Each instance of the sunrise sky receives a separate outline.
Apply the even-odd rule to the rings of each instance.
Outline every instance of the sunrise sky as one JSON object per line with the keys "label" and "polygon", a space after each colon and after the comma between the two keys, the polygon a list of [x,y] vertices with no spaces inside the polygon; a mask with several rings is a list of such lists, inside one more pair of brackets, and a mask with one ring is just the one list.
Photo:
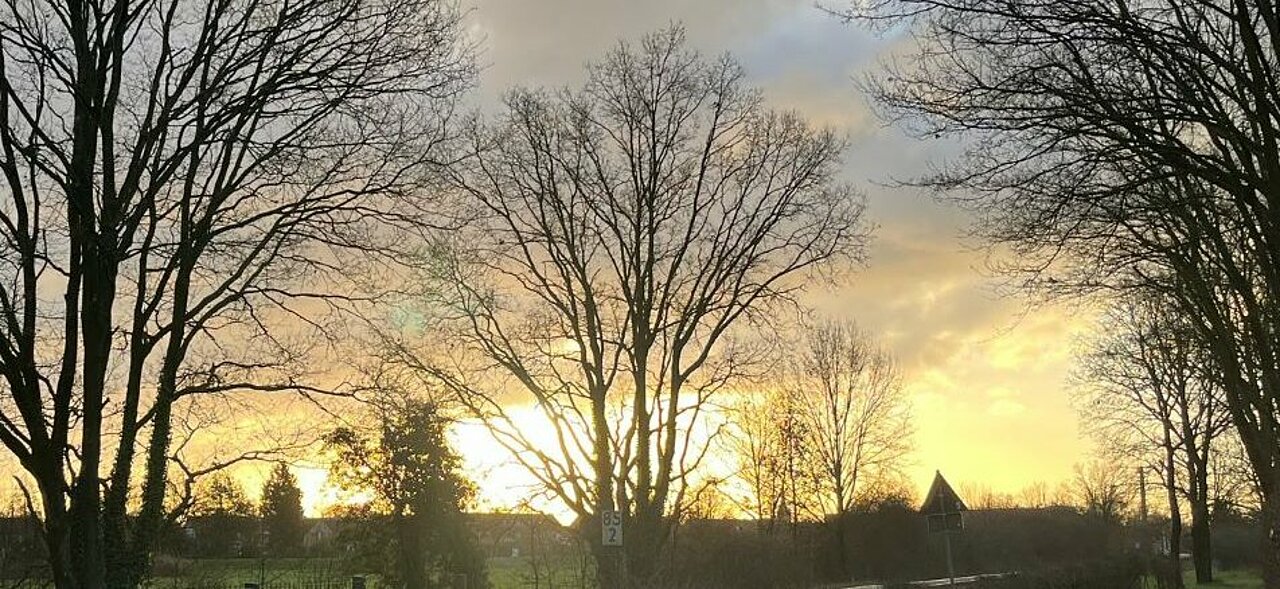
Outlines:
{"label": "sunrise sky", "polygon": [[[476,0],[470,15],[470,31],[482,48],[480,86],[472,100],[481,109],[493,107],[504,90],[517,85],[554,87],[579,83],[585,62],[598,57],[621,39],[631,39],[674,22],[685,24],[690,44],[706,53],[732,53],[742,62],[753,85],[761,87],[770,106],[796,110],[813,122],[837,128],[850,138],[844,175],[868,196],[870,217],[876,228],[867,266],[849,275],[845,284],[813,293],[812,303],[827,316],[855,319],[889,346],[902,364],[918,431],[909,475],[922,493],[937,468],[959,487],[978,485],[1011,494],[1036,481],[1054,485],[1069,477],[1075,464],[1088,456],[1088,442],[1080,436],[1070,394],[1071,351],[1093,320],[1083,308],[1040,305],[999,292],[1000,280],[986,270],[986,255],[964,236],[967,219],[964,212],[916,189],[893,187],[893,181],[927,173],[930,163],[955,153],[954,147],[914,140],[878,121],[855,81],[905,42],[901,35],[873,33],[856,24],[845,24],[808,0],[657,0],[645,2],[614,0]],[[484,505],[502,508],[529,496],[526,476],[503,461],[495,446],[477,427],[458,431],[460,445],[480,486]],[[323,469],[302,466],[297,468],[312,514],[337,497],[325,488]]]}
{"label": "sunrise sky", "polygon": [[833,291],[815,293],[815,303],[827,314],[855,319],[890,346],[904,366],[918,430],[911,477],[922,489],[939,468],[954,482],[984,485],[1010,493],[1038,480],[1054,484],[1070,476],[1074,464],[1087,456],[1088,442],[1080,438],[1068,388],[1072,349],[1091,322],[1089,314],[1077,308],[1039,307],[1028,313],[1030,300],[1001,296],[998,279],[985,270],[985,255],[964,237],[966,214],[916,189],[889,187],[895,178],[908,178],[928,171],[929,162],[955,151],[909,138],[879,122],[855,81],[903,43],[902,35],[879,34],[832,17],[811,0],[660,0],[641,2],[614,0],[479,0],[472,15],[474,31],[484,46],[480,99],[490,102],[510,85],[557,86],[580,81],[583,62],[600,55],[617,42],[677,22],[685,24],[691,45],[706,53],[730,52],[742,62],[753,84],[762,88],[769,105],[797,110],[810,120],[840,129],[850,137],[845,176],[868,195],[870,217],[877,226],[868,266],[849,277],[847,284]]}

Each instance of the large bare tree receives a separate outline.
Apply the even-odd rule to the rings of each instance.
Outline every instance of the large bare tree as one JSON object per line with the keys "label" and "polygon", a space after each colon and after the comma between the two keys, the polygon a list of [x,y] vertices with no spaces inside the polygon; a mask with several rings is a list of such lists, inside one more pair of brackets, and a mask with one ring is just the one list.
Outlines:
{"label": "large bare tree", "polygon": [[[748,368],[753,354],[736,334],[767,321],[778,307],[790,305],[818,269],[859,257],[865,236],[861,199],[834,179],[844,143],[831,132],[813,129],[796,115],[765,110],[757,92],[744,86],[742,69],[729,58],[707,59],[685,47],[683,30],[674,28],[644,37],[638,45],[623,44],[587,68],[587,82],[578,90],[515,90],[496,121],[476,128],[476,155],[457,173],[457,187],[475,204],[477,223],[456,238],[463,254],[452,263],[437,264],[441,312],[449,316],[454,352],[468,361],[421,363],[455,390],[557,499],[574,511],[597,556],[599,575],[605,587],[657,583],[661,553],[670,535],[672,510],[684,500],[687,476],[705,453],[707,402]],[[599,516],[614,509],[624,513],[624,550],[602,547]],[[530,405],[551,432],[538,439],[512,408]]]}
{"label": "large bare tree", "polygon": [[[0,440],[34,483],[55,584],[59,587],[133,587],[147,572],[153,542],[164,518],[168,476],[174,457],[175,404],[194,395],[241,390],[324,392],[295,378],[304,349],[290,335],[324,328],[316,312],[353,299],[362,291],[345,276],[354,253],[374,264],[387,260],[387,239],[411,221],[418,207],[409,198],[437,154],[452,99],[466,84],[470,70],[453,5],[436,1],[310,0],[295,2],[245,0],[44,0],[0,2],[0,306],[0,371],[5,383],[0,409]],[[128,514],[131,492],[140,489],[138,514]]]}
{"label": "large bare tree", "polygon": [[1170,558],[1176,586],[1181,587],[1180,541],[1183,529],[1180,502],[1184,497],[1191,508],[1191,538],[1197,583],[1212,581],[1212,552],[1210,532],[1210,509],[1214,498],[1209,484],[1214,457],[1231,425],[1220,387],[1205,369],[1204,352],[1189,324],[1159,298],[1130,296],[1103,316],[1101,334],[1091,344],[1081,360],[1082,400],[1080,411],[1087,428],[1109,449],[1136,457],[1153,456],[1152,465],[1161,474],[1170,516]]}
{"label": "large bare tree", "polygon": [[1266,586],[1280,587],[1280,458],[1280,356],[1275,345],[1280,324],[1280,216],[1276,212],[1276,183],[1280,175],[1280,87],[1275,81],[1280,21],[1272,3],[1253,0],[1172,0],[1165,2],[1074,0],[889,0],[863,5],[849,15],[909,23],[921,48],[872,85],[887,113],[925,135],[958,138],[969,148],[967,155],[927,182],[941,188],[953,188],[979,211],[979,234],[1014,251],[1009,269],[1023,273],[1029,285],[1077,292],[1113,288],[1152,290],[1167,294],[1206,344],[1214,370],[1223,383],[1227,406],[1258,479],[1271,549]]}

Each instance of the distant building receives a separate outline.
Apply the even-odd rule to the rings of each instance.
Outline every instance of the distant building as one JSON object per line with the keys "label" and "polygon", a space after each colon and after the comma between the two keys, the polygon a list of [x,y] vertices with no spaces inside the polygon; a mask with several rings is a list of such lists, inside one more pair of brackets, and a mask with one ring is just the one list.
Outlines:
{"label": "distant building", "polygon": [[529,513],[468,513],[466,516],[468,525],[477,538],[477,544],[488,557],[517,557],[530,555],[541,549],[558,549],[572,544],[575,540],[572,531],[562,526],[553,518],[545,514]]}
{"label": "distant building", "polygon": [[302,543],[304,548],[309,552],[319,550],[332,545],[341,529],[342,522],[340,518],[327,518],[307,518],[304,522],[305,532]]}
{"label": "distant building", "polygon": [[[539,550],[557,550],[576,542],[573,532],[548,515],[529,513],[468,513],[464,515],[467,525],[475,536],[479,547],[486,556],[503,557],[518,557],[530,555]],[[191,556],[247,556],[258,544],[259,527],[252,517],[228,521],[224,518],[191,518],[183,528],[184,541]],[[351,547],[342,545],[364,534],[352,532],[354,527],[368,522],[364,520],[339,517],[306,518],[302,545],[308,554],[336,554],[348,551]]]}

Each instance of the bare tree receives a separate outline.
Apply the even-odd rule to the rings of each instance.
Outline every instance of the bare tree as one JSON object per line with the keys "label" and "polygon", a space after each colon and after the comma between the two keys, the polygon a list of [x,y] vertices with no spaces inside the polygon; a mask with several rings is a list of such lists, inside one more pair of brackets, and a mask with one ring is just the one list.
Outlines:
{"label": "bare tree", "polygon": [[[304,351],[287,338],[284,317],[301,318],[307,327],[324,327],[301,312],[352,300],[356,288],[343,278],[348,254],[386,252],[379,240],[410,222],[416,207],[404,197],[421,184],[423,168],[434,163],[452,99],[465,86],[470,70],[452,4],[431,1],[310,0],[305,2],[46,0],[0,2],[0,172],[4,179],[0,209],[0,369],[6,388],[0,407],[0,439],[35,483],[55,585],[59,587],[135,586],[149,568],[150,551],[165,514],[175,404],[185,397],[239,390],[325,392],[296,379]],[[142,488],[138,517],[126,513],[131,490]],[[133,471],[139,459],[144,466],[141,484]]]}
{"label": "bare tree", "polygon": [[1213,453],[1231,424],[1220,388],[1204,370],[1204,351],[1190,325],[1163,301],[1149,297],[1130,297],[1104,316],[1102,334],[1084,356],[1081,374],[1084,397],[1081,412],[1086,424],[1105,446],[1136,456],[1158,454],[1151,467],[1161,473],[1169,508],[1172,570],[1180,572],[1179,545],[1183,527],[1179,501],[1184,496],[1191,508],[1191,535],[1197,582],[1212,580],[1212,552],[1209,525],[1212,494],[1209,484]]}
{"label": "bare tree", "polygon": [[999,492],[987,485],[980,483],[961,483],[959,493],[964,499],[966,506],[972,509],[981,510],[1011,509],[1020,506],[1017,499],[1012,494]]}
{"label": "bare tree", "polygon": [[1255,474],[1239,441],[1235,436],[1224,436],[1219,442],[1210,457],[1212,463],[1209,469],[1212,504],[1211,508],[1215,517],[1222,513],[1249,514],[1257,514],[1260,506],[1260,498]]}
{"label": "bare tree", "polygon": [[[638,46],[623,44],[588,68],[588,80],[578,92],[517,90],[508,95],[500,119],[475,131],[476,155],[457,173],[457,187],[477,205],[479,222],[456,238],[463,255],[437,267],[438,303],[452,332],[453,364],[417,359],[421,366],[445,381],[558,499],[573,510],[595,553],[603,585],[621,587],[619,554],[600,545],[599,514],[616,509],[624,512],[626,575],[638,583],[653,583],[672,522],[669,515],[685,498],[687,476],[707,451],[703,414],[709,400],[747,370],[754,358],[734,334],[756,325],[779,305],[790,305],[814,269],[862,255],[861,200],[834,180],[842,142],[830,132],[813,130],[795,115],[764,110],[757,93],[743,86],[741,69],[730,58],[707,59],[685,48],[683,30],[675,28],[644,37]],[[531,402],[551,431],[549,439],[538,441],[513,416],[511,408]]]}
{"label": "bare tree", "polygon": [[1134,471],[1104,457],[1097,457],[1086,463],[1076,464],[1074,474],[1067,487],[1074,504],[1083,510],[1085,514],[1095,517],[1104,523],[1119,526],[1131,511],[1134,495],[1134,481],[1126,474]]}
{"label": "bare tree", "polygon": [[807,446],[813,454],[809,460],[818,464],[818,476],[822,479],[820,508],[828,515],[842,516],[852,510],[861,484],[898,469],[910,448],[909,406],[901,387],[901,378],[896,362],[863,331],[851,322],[826,321],[805,331],[798,361],[786,385],[796,404],[802,408],[799,412],[809,442]]}
{"label": "bare tree", "polygon": [[1031,509],[1040,509],[1052,506],[1054,501],[1052,495],[1049,485],[1043,481],[1037,481],[1023,487],[1014,498],[1015,505],[1022,508]]}
{"label": "bare tree", "polygon": [[979,213],[979,234],[1015,252],[1007,268],[1026,278],[1026,285],[1061,292],[1088,292],[1117,288],[1164,292],[1207,345],[1215,375],[1222,380],[1228,408],[1259,481],[1273,560],[1267,570],[1267,587],[1280,587],[1280,465],[1280,357],[1275,346],[1280,315],[1280,217],[1275,214],[1275,184],[1280,172],[1276,146],[1280,133],[1280,87],[1273,82],[1279,60],[1272,41],[1280,37],[1280,24],[1270,3],[1253,1],[1175,0],[1166,3],[1014,0],[888,0],[860,6],[848,16],[911,22],[921,49],[871,86],[888,115],[906,121],[924,135],[963,138],[970,149],[966,158],[925,182],[941,188],[960,188]]}
{"label": "bare tree", "polygon": [[731,425],[724,439],[727,451],[737,462],[736,478],[745,484],[746,498],[740,501],[745,511],[753,515],[766,531],[774,531],[779,524],[788,526],[794,533],[801,514],[813,511],[801,505],[801,501],[808,501],[812,496],[813,479],[806,455],[807,440],[794,396],[780,390],[757,394],[744,394],[734,403],[730,421]]}
{"label": "bare tree", "polygon": [[891,356],[853,323],[830,320],[802,328],[799,336],[786,347],[795,351],[781,355],[772,376],[775,393],[740,400],[728,440],[738,463],[738,477],[744,481],[751,494],[749,510],[771,527],[780,521],[826,521],[831,524],[841,558],[842,574],[848,577],[846,517],[859,506],[883,497],[897,496],[900,470],[911,447],[910,409],[902,389],[898,369]]}
{"label": "bare tree", "polygon": [[902,390],[900,373],[894,359],[853,323],[828,320],[806,329],[797,348],[799,352],[785,385],[799,412],[809,454],[804,457],[817,481],[817,496],[813,505],[836,526],[836,536],[844,579],[849,577],[844,519],[853,510],[862,488],[878,478],[893,475],[910,449],[911,434],[909,406]]}

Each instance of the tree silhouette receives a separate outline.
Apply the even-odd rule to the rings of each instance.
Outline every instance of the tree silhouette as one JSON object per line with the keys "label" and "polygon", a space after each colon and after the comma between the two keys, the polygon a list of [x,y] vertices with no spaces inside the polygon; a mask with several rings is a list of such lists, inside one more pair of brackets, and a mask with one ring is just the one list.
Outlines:
{"label": "tree silhouette", "polygon": [[[468,578],[468,587],[486,587],[484,564],[461,512],[474,499],[474,485],[461,474],[461,460],[448,443],[446,432],[451,422],[435,403],[406,399],[399,399],[379,406],[376,433],[370,436],[351,428],[338,428],[326,436],[326,446],[337,455],[330,471],[338,484],[348,489],[373,493],[370,516],[390,518],[393,533],[394,575],[408,589],[427,589],[458,573]],[[370,543],[382,534],[368,534],[361,537],[361,542]]]}
{"label": "tree silhouette", "polygon": [[[674,511],[685,498],[687,477],[708,449],[688,432],[699,427],[709,400],[749,369],[755,359],[733,337],[773,310],[792,304],[814,271],[829,263],[859,257],[864,237],[861,199],[835,179],[842,143],[832,132],[815,130],[794,115],[763,109],[758,93],[744,86],[742,70],[730,58],[706,59],[685,47],[683,30],[674,28],[644,37],[638,45],[623,44],[587,68],[588,80],[578,92],[518,90],[508,95],[502,115],[473,133],[476,154],[457,169],[455,185],[476,211],[476,222],[455,237],[429,271],[433,309],[445,316],[449,347],[435,357],[416,353],[408,360],[445,383],[554,496],[574,511],[595,554],[603,586],[622,587],[620,558],[637,583],[655,582]],[[553,444],[540,443],[511,416],[511,389],[516,388],[555,431]],[[604,548],[599,530],[601,513],[614,510],[624,513],[625,547]]]}
{"label": "tree silhouette", "polygon": [[794,523],[798,520],[825,521],[832,526],[840,580],[851,579],[846,519],[858,506],[880,494],[893,495],[905,458],[911,447],[910,408],[903,393],[899,371],[893,358],[852,322],[827,320],[801,326],[799,335],[783,344],[776,367],[762,386],[774,388],[770,394],[742,399],[736,407],[729,439],[739,467],[739,477],[745,480],[753,496],[749,510],[760,518]]}
{"label": "tree silhouette", "polygon": [[302,494],[295,477],[286,463],[277,463],[263,487],[259,510],[264,530],[267,535],[267,547],[273,555],[294,555],[301,547],[303,538],[306,532],[302,502]]}
{"label": "tree silhouette", "polygon": [[34,483],[54,584],[61,589],[138,586],[149,570],[154,543],[163,526],[180,515],[167,509],[171,471],[196,472],[205,468],[181,463],[173,429],[185,405],[203,396],[246,390],[328,392],[308,382],[306,356],[331,334],[323,314],[368,296],[351,281],[352,256],[365,264],[392,263],[399,233],[418,220],[425,172],[436,163],[454,100],[472,72],[455,5],[444,1],[322,0],[211,0],[5,0],[0,3],[0,342],[0,441]]}
{"label": "tree silhouette", "polygon": [[239,482],[225,473],[218,473],[205,479],[197,488],[188,518],[194,526],[196,545],[200,554],[218,557],[236,557],[259,548],[258,527],[253,520],[256,514],[254,507]]}
{"label": "tree silhouette", "polygon": [[1213,454],[1220,450],[1231,424],[1222,393],[1212,374],[1205,371],[1206,351],[1189,324],[1165,300],[1131,297],[1110,310],[1104,317],[1102,335],[1090,345],[1082,360],[1081,378],[1085,387],[1081,413],[1088,427],[1109,450],[1128,453],[1140,460],[1156,449],[1159,457],[1152,460],[1155,472],[1162,472],[1171,519],[1171,562],[1175,570],[1181,570],[1178,558],[1182,526],[1180,502],[1184,497],[1191,507],[1191,535],[1197,582],[1212,580],[1212,546],[1210,535],[1210,508],[1214,499],[1209,485]]}
{"label": "tree silhouette", "polygon": [[1269,1],[1171,0],[1164,3],[1014,0],[885,0],[853,6],[847,16],[912,26],[919,48],[869,84],[885,114],[922,135],[964,140],[966,154],[923,183],[947,190],[976,210],[978,234],[1011,254],[1001,264],[1033,288],[1059,294],[1111,292],[1136,289],[1168,297],[1206,344],[1215,375],[1222,381],[1228,409],[1259,482],[1270,547],[1266,587],[1280,588],[1280,383],[1280,250],[1280,215],[1276,215],[1276,183],[1280,175],[1280,86],[1275,83],[1280,20]]}
{"label": "tree silhouette", "polygon": [[1087,462],[1075,465],[1074,474],[1067,485],[1074,496],[1075,503],[1088,515],[1109,526],[1118,526],[1124,523],[1126,517],[1130,514],[1135,493],[1133,481],[1126,474],[1129,470],[1106,458],[1098,457]]}
{"label": "tree silhouette", "polygon": [[788,526],[794,534],[797,530],[796,524],[805,516],[822,511],[809,506],[814,494],[815,478],[812,474],[810,436],[806,435],[797,398],[785,390],[772,390],[756,394],[744,393],[733,404],[729,428],[725,438],[728,452],[737,460],[737,477],[746,483],[748,495],[743,508],[769,531],[773,531],[780,525]]}

